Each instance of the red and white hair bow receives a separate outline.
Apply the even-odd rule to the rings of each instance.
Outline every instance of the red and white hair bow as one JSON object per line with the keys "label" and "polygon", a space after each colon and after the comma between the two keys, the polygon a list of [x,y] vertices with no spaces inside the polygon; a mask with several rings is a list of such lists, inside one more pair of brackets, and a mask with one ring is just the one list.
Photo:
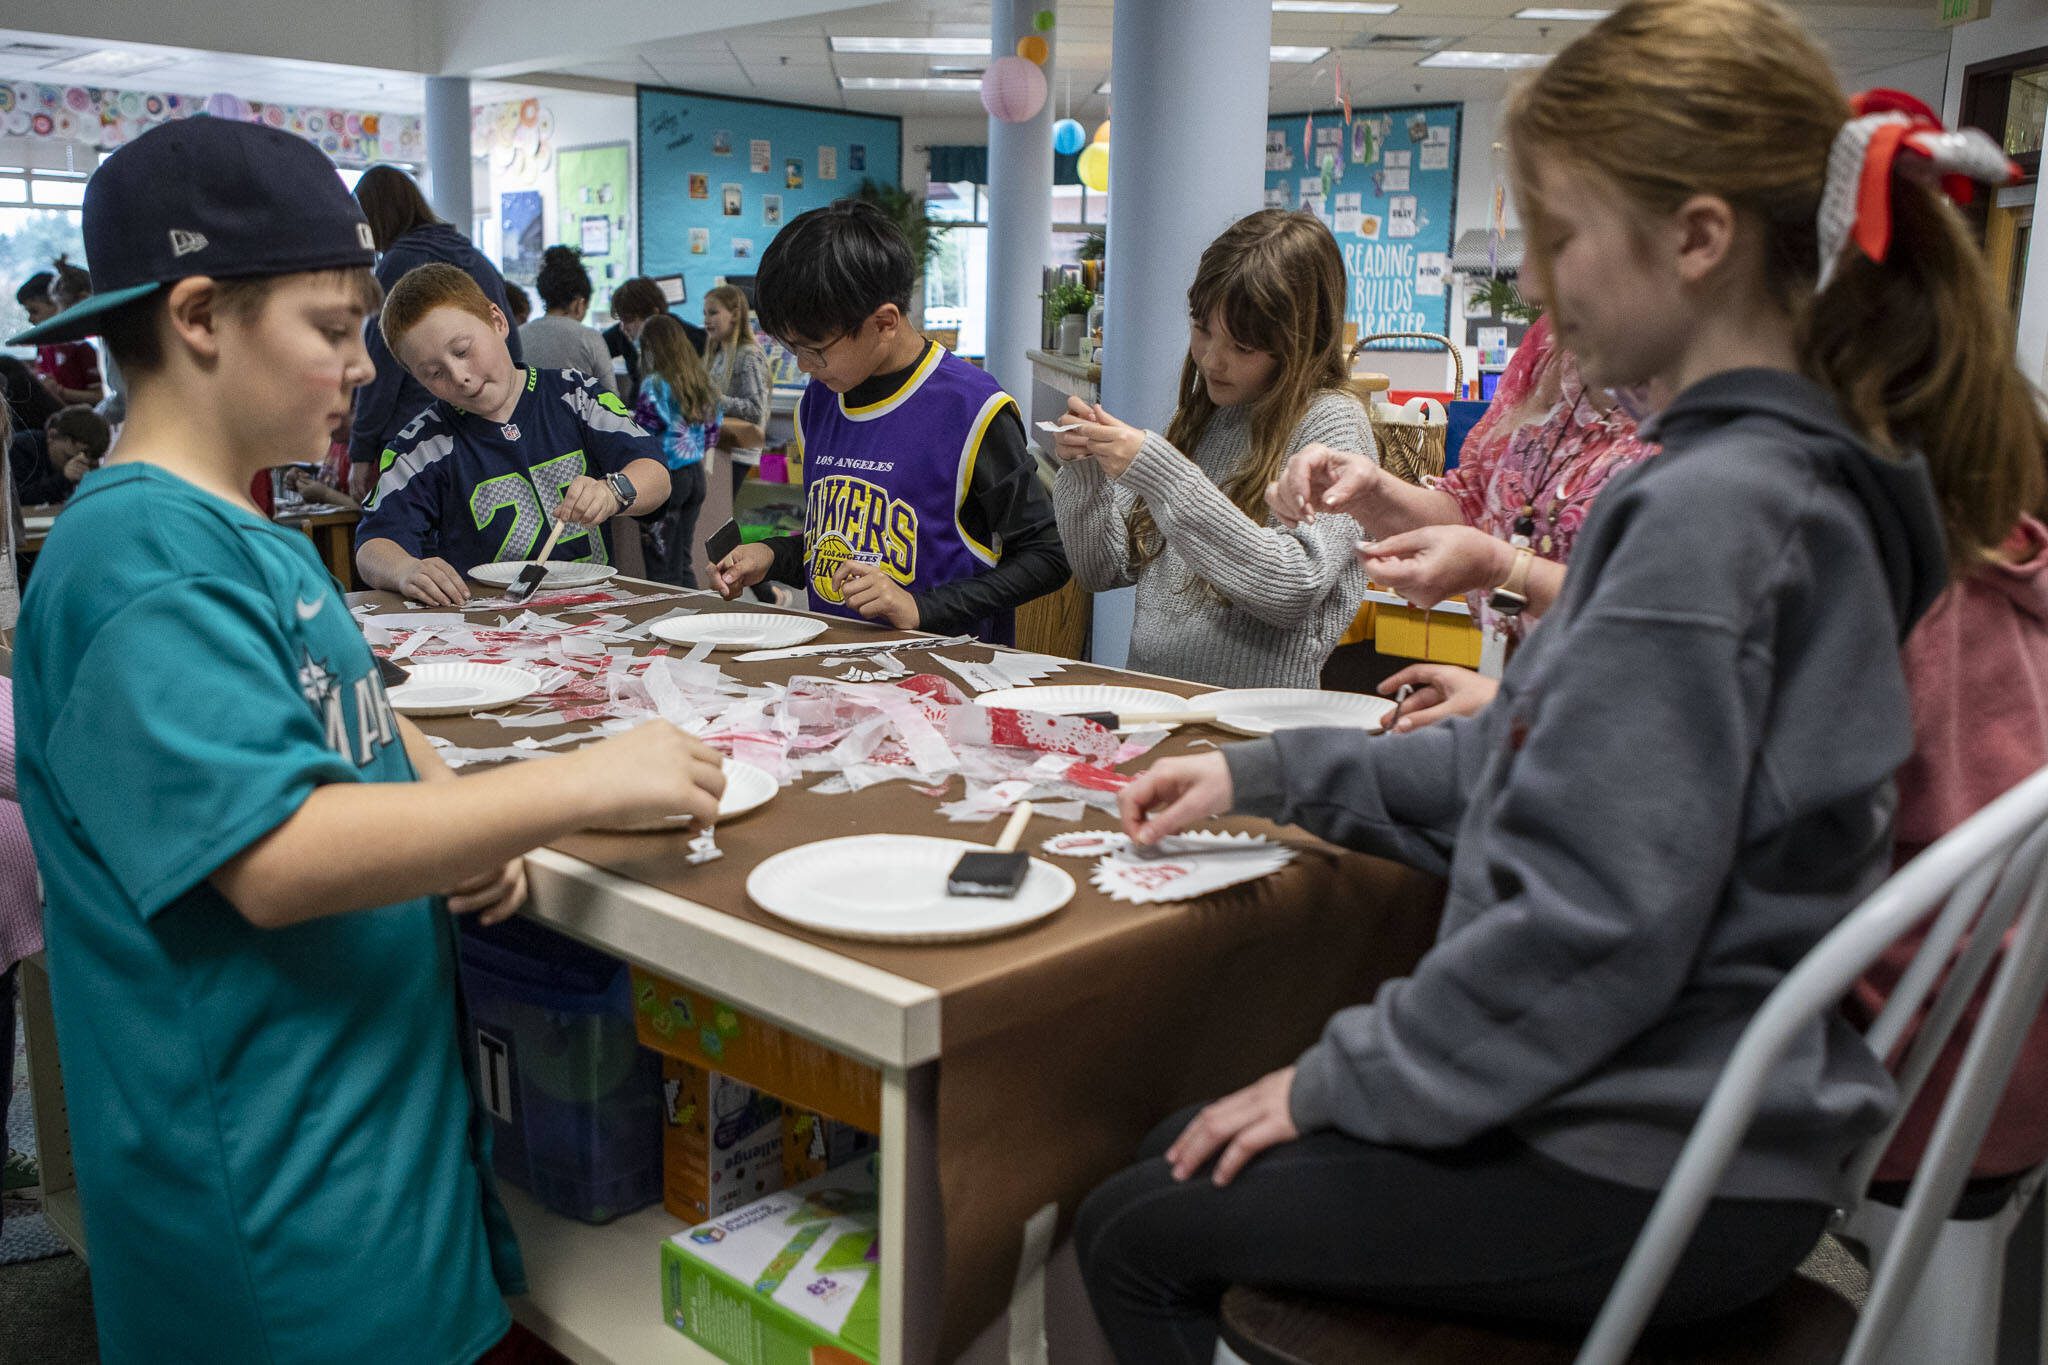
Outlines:
{"label": "red and white hair bow", "polygon": [[1978,129],[1946,130],[1930,108],[1909,93],[1875,88],[1852,97],[1855,116],[1838,132],[1831,149],[1819,215],[1819,288],[1826,289],[1850,239],[1873,261],[1884,261],[1892,238],[1890,187],[1893,174],[1902,173],[1929,184],[1936,183],[1958,203],[1970,203],[1976,182],[2002,186],[2019,180],[2020,172],[1990,137]]}

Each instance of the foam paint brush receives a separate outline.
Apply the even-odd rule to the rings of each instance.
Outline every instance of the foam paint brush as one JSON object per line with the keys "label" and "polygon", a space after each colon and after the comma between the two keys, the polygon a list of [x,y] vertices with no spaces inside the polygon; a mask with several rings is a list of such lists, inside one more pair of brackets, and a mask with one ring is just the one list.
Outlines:
{"label": "foam paint brush", "polygon": [[565,523],[557,516],[543,546],[535,560],[522,569],[517,581],[506,592],[507,601],[523,602],[532,596],[547,576],[547,562],[561,534]]}
{"label": "foam paint brush", "polygon": [[1025,801],[1016,806],[993,851],[975,851],[963,855],[947,878],[948,895],[1013,899],[1023,885],[1029,869],[1029,854],[1017,848],[1032,813],[1032,803]]}

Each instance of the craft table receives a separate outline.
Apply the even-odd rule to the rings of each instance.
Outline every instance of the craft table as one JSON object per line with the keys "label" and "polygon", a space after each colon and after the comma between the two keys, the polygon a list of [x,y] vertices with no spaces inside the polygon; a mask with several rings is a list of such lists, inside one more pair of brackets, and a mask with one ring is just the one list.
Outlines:
{"label": "craft table", "polygon": [[[1190,903],[1133,905],[1112,901],[1088,882],[1086,862],[1060,860],[1077,882],[1076,898],[1058,914],[1005,938],[946,946],[896,946],[829,939],[786,925],[749,903],[743,887],[748,870],[780,848],[846,834],[890,831],[986,841],[997,826],[948,824],[933,797],[895,781],[845,795],[814,794],[805,776],[760,810],[718,826],[723,859],[695,867],[684,861],[687,834],[572,834],[528,856],[531,917],[878,1067],[881,1074],[881,1358],[887,1362],[953,1360],[1004,1312],[1092,1185],[1126,1164],[1143,1132],[1173,1109],[1243,1084],[1292,1059],[1336,1008],[1370,998],[1379,981],[1407,970],[1432,939],[1442,893],[1434,878],[1285,832],[1298,857],[1276,875]],[[712,1360],[661,1320],[657,1245],[684,1226],[657,1207],[592,1229],[507,1192],[529,1267],[530,1293],[514,1303],[519,1320],[579,1363]],[[490,747],[566,729],[507,729],[484,717],[422,720],[422,728],[465,747]],[[822,671],[816,659],[744,664],[712,656],[729,675],[754,685]],[[819,643],[902,637],[905,664],[951,678],[902,633],[837,622]],[[1124,682],[1195,694],[1198,687],[1073,663],[1045,684]],[[640,621],[684,605],[707,613],[732,609],[712,595],[617,609]],[[1194,725],[1176,732],[1152,757],[1228,738]],[[1031,846],[1058,830],[1112,827],[1111,817],[1093,810],[1079,823],[1036,821]],[[353,596],[401,619],[407,609],[390,593]],[[987,659],[987,646],[941,649],[957,658]],[[1263,822],[1231,820],[1221,828],[1275,831]],[[659,591],[661,585],[619,582],[631,593]],[[502,607],[472,619],[494,625]]]}

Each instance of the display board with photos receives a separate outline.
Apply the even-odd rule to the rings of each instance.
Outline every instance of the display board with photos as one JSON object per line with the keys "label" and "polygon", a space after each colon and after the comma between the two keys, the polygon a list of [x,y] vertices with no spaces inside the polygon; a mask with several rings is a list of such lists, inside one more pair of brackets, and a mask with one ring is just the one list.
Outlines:
{"label": "display board with photos", "polygon": [[[1353,109],[1348,123],[1341,109],[1271,117],[1267,128],[1265,206],[1313,212],[1330,227],[1344,255],[1348,288],[1346,316],[1361,336],[1390,332],[1446,333],[1449,315],[1462,104],[1435,104]],[[1374,349],[1431,349],[1427,341],[1379,342]]]}
{"label": "display board with photos", "polygon": [[686,297],[677,311],[693,316],[705,292],[723,278],[755,275],[760,254],[783,224],[804,212],[854,193],[865,178],[893,186],[901,183],[901,119],[641,86],[638,91],[640,270],[650,276],[681,276]]}

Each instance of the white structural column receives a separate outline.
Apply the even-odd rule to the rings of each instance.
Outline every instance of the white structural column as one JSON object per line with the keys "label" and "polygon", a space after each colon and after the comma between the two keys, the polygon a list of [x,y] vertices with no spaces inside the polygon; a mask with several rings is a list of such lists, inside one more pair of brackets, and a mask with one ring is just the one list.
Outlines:
{"label": "white structural column", "polygon": [[[1262,207],[1271,10],[1262,0],[1117,0],[1112,20],[1112,122],[1102,398],[1106,410],[1132,424],[1162,431],[1172,412],[1188,341],[1186,294],[1203,248],[1233,221]],[[1127,660],[1135,591],[1127,589],[1095,597],[1092,657],[1097,662],[1120,668]]]}
{"label": "white structural column", "polygon": [[425,79],[424,124],[428,196],[436,212],[467,236],[473,229],[470,82],[466,77],[430,76]]}
{"label": "white structural column", "polygon": [[[1041,342],[1041,272],[1050,259],[1053,154],[1051,140],[1054,101],[1050,94],[1034,118],[1013,125],[990,117],[988,139],[988,221],[986,354],[985,369],[1028,408],[1032,377],[1026,353]],[[1033,15],[1049,6],[1049,0],[991,0],[992,59],[1014,55],[1018,39],[1033,32]],[[1049,56],[1044,67],[1050,89],[1056,59]],[[1056,31],[1043,35],[1051,46]]]}

